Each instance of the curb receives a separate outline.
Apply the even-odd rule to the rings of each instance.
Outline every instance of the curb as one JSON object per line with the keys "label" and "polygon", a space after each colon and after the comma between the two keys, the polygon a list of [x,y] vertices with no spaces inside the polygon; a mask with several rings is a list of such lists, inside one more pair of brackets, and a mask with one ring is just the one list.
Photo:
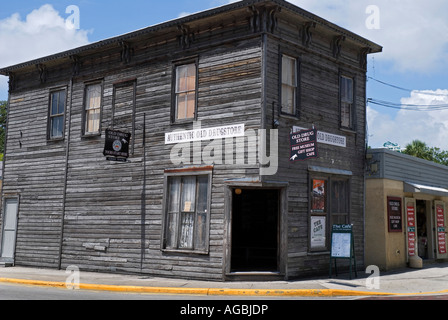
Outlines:
{"label": "curb", "polygon": [[[333,289],[289,289],[285,290],[279,289],[234,289],[212,288],[190,288],[168,287],[121,286],[115,285],[90,284],[79,284],[75,288],[82,290],[130,293],[161,294],[174,295],[193,295],[216,296],[268,296],[307,297],[334,297],[367,296],[417,296],[443,294],[448,294],[448,290],[434,292],[408,293],[395,293],[373,292]],[[64,282],[57,282],[34,280],[4,278],[0,278],[0,283],[9,283],[22,285],[46,287],[50,287],[71,290],[72,288]]]}
{"label": "curb", "polygon": [[[101,285],[103,284],[80,284],[76,287],[81,290],[104,291],[130,293],[163,294],[190,295],[221,296],[272,296],[305,297],[327,297],[350,296],[388,296],[399,295],[392,293],[384,293],[344,290],[322,289],[290,289],[286,290],[278,289],[233,289],[211,288],[189,288],[167,287],[153,287],[131,286]],[[33,286],[50,287],[64,289],[73,289],[64,282],[57,282],[33,280],[16,279],[4,278],[0,278],[0,283],[8,283]]]}

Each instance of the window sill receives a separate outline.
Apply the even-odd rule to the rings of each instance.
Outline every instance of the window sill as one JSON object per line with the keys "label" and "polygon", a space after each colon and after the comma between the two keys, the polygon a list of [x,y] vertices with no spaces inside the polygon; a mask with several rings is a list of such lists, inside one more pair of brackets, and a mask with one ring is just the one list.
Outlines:
{"label": "window sill", "polygon": [[185,249],[187,250],[173,249],[162,249],[161,251],[168,254],[172,253],[173,254],[186,254],[193,255],[191,254],[198,255],[207,255],[210,253],[207,251],[201,251],[191,250]]}
{"label": "window sill", "polygon": [[62,142],[64,141],[64,137],[59,137],[61,138],[51,138],[47,139],[47,142],[50,143],[57,143]]}
{"label": "window sill", "polygon": [[323,250],[325,251],[314,251],[308,252],[308,254],[306,255],[311,256],[326,255],[330,255],[330,251],[329,251],[326,249]]}
{"label": "window sill", "polygon": [[356,134],[357,132],[356,130],[349,128],[344,127],[340,127],[340,130],[347,133]]}
{"label": "window sill", "polygon": [[97,132],[95,133],[91,133],[83,134],[81,137],[81,138],[86,139],[98,137],[101,137],[101,132]]}
{"label": "window sill", "polygon": [[297,115],[286,113],[281,112],[280,115],[283,119],[284,118],[295,120],[300,120],[300,116],[298,115]]}

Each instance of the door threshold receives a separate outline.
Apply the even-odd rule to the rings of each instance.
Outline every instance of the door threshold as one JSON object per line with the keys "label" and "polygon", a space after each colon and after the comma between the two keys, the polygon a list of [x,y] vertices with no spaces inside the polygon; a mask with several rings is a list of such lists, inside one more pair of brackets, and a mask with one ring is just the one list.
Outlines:
{"label": "door threshold", "polygon": [[234,271],[236,272],[231,272],[226,274],[226,280],[231,281],[275,281],[284,280],[284,275],[281,273],[277,271]]}

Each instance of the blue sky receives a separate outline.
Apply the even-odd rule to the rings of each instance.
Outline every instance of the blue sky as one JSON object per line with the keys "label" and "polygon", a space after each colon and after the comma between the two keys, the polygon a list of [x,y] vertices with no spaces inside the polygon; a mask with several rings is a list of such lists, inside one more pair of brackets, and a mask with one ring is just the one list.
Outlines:
{"label": "blue sky", "polygon": [[[385,141],[392,141],[403,146],[415,139],[423,140],[429,145],[448,150],[448,110],[428,111],[427,105],[448,105],[448,20],[446,16],[448,9],[448,0],[429,0],[423,1],[403,0],[288,0],[292,3],[383,46],[385,52],[369,56],[368,76],[408,90],[401,90],[370,80],[367,86],[367,97],[397,104],[417,105],[420,111],[409,111],[404,106],[400,109],[393,109],[368,103],[369,144],[373,147],[380,147]],[[19,0],[1,2],[0,10],[0,68],[122,34],[179,17],[186,14],[201,11],[226,4],[236,0],[174,0],[156,1],[130,0],[126,1],[82,0]],[[65,13],[70,4],[79,7],[80,30],[64,30],[65,22],[72,12]],[[7,79],[0,76],[0,100],[7,100]],[[375,23],[369,27],[367,21]],[[370,10],[372,4],[375,10]]]}

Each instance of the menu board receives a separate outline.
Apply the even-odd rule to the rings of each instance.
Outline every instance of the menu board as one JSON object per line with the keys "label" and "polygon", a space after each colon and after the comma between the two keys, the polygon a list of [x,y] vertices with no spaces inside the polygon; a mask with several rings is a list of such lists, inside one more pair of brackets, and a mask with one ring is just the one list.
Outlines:
{"label": "menu board", "polygon": [[337,258],[350,258],[351,256],[351,234],[349,233],[333,233],[332,240],[332,249],[331,253],[332,257]]}
{"label": "menu board", "polygon": [[352,225],[334,225],[332,232],[331,255],[332,258],[351,258],[352,256]]}

